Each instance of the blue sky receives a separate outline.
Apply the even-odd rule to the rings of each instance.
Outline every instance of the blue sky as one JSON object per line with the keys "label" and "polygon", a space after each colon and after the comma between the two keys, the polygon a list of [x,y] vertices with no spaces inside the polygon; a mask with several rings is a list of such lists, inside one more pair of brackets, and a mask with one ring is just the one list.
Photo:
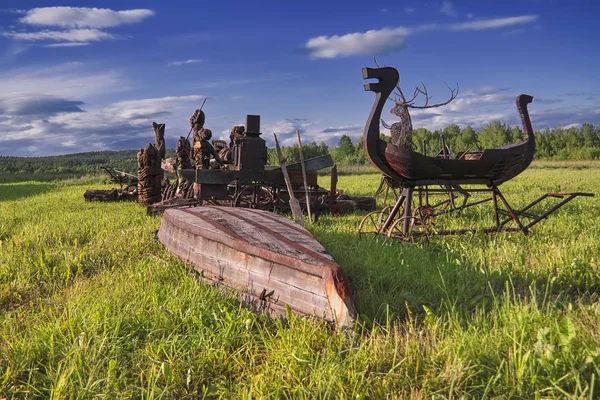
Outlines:
{"label": "blue sky", "polygon": [[[178,137],[189,132],[188,118],[206,96],[206,127],[211,129],[215,138],[226,136],[233,125],[244,123],[245,114],[261,114],[263,137],[271,144],[274,131],[289,145],[295,141],[294,131],[299,128],[306,143],[312,139],[334,145],[344,133],[358,140],[375,96],[363,91],[362,66],[374,66],[373,55],[381,63],[399,68],[402,88],[409,93],[422,81],[426,83],[433,102],[445,100],[449,93],[444,83],[460,84],[460,96],[448,106],[413,113],[413,126],[437,129],[453,123],[478,128],[496,118],[512,125],[519,123],[514,98],[522,92],[536,97],[530,108],[534,127],[589,123],[600,124],[600,1],[550,0],[462,1],[304,1],[300,2],[166,1],[81,1],[65,3],[4,0],[0,16],[0,155],[51,155],[86,151],[140,148],[153,139],[151,121],[166,123],[167,144],[173,147]],[[384,120],[394,123],[394,118],[386,112]]]}

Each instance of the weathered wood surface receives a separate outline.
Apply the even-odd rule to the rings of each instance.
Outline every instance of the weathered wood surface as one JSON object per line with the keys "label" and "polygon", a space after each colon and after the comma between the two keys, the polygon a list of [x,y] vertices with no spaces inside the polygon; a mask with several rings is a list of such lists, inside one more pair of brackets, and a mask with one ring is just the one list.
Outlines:
{"label": "weathered wood surface", "polygon": [[297,314],[322,318],[344,328],[350,327],[357,316],[346,276],[340,267],[310,232],[284,217],[260,210],[223,207],[201,207],[166,210],[157,237],[172,253],[191,265],[204,276],[224,284],[258,300],[264,308],[277,314],[285,310],[286,304]]}

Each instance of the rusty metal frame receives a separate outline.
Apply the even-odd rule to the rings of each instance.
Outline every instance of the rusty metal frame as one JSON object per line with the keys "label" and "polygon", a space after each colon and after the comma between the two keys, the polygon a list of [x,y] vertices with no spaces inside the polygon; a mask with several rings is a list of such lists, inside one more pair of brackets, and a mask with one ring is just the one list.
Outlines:
{"label": "rusty metal frame", "polygon": [[[429,202],[429,194],[449,194],[449,190],[445,188],[430,188],[426,185],[415,186],[405,185],[390,212],[383,221],[383,217],[387,209],[382,210],[377,223],[372,217],[373,213],[367,214],[363,219],[359,227],[359,234],[370,233],[406,240],[410,240],[424,236],[428,239],[432,236],[457,235],[481,232],[485,233],[514,232],[521,232],[525,235],[529,234],[532,227],[548,217],[573,199],[580,196],[593,197],[593,193],[580,192],[562,193],[546,193],[519,210],[513,209],[500,190],[498,186],[490,186],[486,188],[460,188],[466,196],[461,206],[454,206],[451,198],[432,205]],[[448,230],[432,230],[426,228],[426,221],[419,211],[427,206],[431,211],[426,216],[430,218],[454,212],[460,213],[467,208],[492,201],[495,226],[483,228],[472,228]],[[562,200],[549,209],[539,214],[532,214],[531,209],[548,198],[557,198]],[[470,202],[468,201],[472,193],[490,193],[490,197]],[[364,225],[369,216],[375,225],[373,230],[369,231]],[[412,228],[416,225],[421,225],[424,229],[420,234],[412,234]],[[416,193],[420,205],[413,209],[413,197]],[[401,219],[402,223],[402,231],[398,233],[395,229]],[[514,222],[515,226],[508,226],[509,222]],[[522,219],[528,219],[527,223],[522,222]]]}

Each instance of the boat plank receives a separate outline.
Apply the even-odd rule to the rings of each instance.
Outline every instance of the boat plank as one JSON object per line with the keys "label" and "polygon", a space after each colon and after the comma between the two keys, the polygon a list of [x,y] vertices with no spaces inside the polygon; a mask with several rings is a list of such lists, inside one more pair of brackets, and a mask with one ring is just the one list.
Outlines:
{"label": "boat plank", "polygon": [[[274,291],[272,298],[300,309],[304,314],[313,315],[323,313],[330,314],[327,295],[324,282],[321,278],[301,273],[270,261],[251,256],[247,257],[231,256],[231,249],[221,244],[192,236],[192,238],[183,231],[178,229],[166,231],[170,247],[174,253],[192,265],[199,272],[207,273],[217,280],[227,280],[231,286],[257,296],[264,290],[268,293]],[[195,245],[190,247],[190,238]]]}

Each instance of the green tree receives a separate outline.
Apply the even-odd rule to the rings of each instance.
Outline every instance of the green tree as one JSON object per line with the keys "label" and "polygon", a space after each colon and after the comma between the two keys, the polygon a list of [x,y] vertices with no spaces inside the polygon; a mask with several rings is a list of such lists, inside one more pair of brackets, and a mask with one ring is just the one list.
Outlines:
{"label": "green tree", "polygon": [[457,150],[465,152],[466,151],[471,151],[475,150],[479,148],[477,137],[477,133],[475,131],[471,126],[467,126],[466,128],[461,131],[460,135],[457,139]]}
{"label": "green tree", "polygon": [[510,142],[512,143],[516,143],[521,141],[524,140],[524,136],[523,132],[519,126],[516,126],[511,129],[510,134]]}
{"label": "green tree", "polygon": [[510,132],[507,126],[503,123],[497,120],[495,120],[481,128],[478,136],[478,140],[481,145],[483,149],[488,149],[500,147],[510,143]]}
{"label": "green tree", "polygon": [[600,143],[597,133],[597,130],[595,130],[593,125],[589,123],[585,123],[582,127],[581,131],[585,147],[589,148],[598,147]]}
{"label": "green tree", "polygon": [[455,124],[452,124],[442,130],[445,140],[446,144],[451,152],[456,152],[458,145],[458,139],[460,135],[461,131],[459,126]]}
{"label": "green tree", "polygon": [[351,139],[348,135],[343,135],[340,139],[338,143],[338,147],[340,154],[340,156],[345,157],[351,156],[354,154],[355,150],[354,146]]}

